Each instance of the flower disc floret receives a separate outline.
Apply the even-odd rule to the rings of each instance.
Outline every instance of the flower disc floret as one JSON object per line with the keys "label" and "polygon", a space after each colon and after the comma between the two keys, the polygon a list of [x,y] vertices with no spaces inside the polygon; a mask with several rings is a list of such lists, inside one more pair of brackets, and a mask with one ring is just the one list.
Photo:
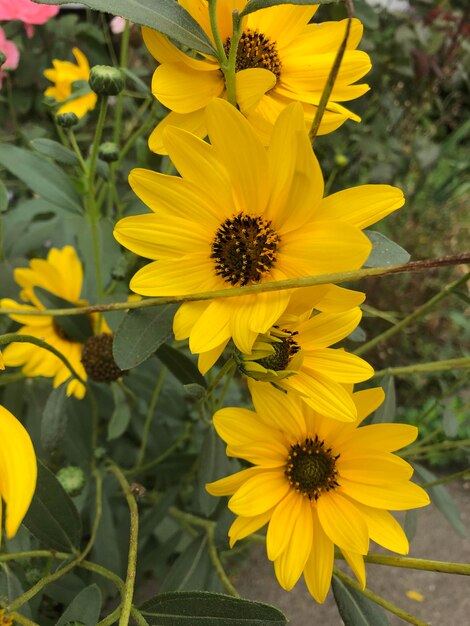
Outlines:
{"label": "flower disc floret", "polygon": [[[360,230],[404,204],[401,190],[386,186],[363,186],[323,198],[323,178],[305,129],[302,108],[298,103],[285,109],[276,122],[268,149],[264,146],[244,116],[224,100],[216,99],[205,109],[211,144],[187,132],[169,126],[165,132],[165,142],[172,160],[181,176],[170,176],[142,169],[132,170],[129,179],[132,188],[153,213],[123,218],[117,224],[113,233],[120,243],[134,252],[153,261],[138,271],[131,280],[130,287],[136,293],[149,296],[182,295],[338,271],[352,270],[361,267],[371,251],[370,241]],[[175,317],[174,330],[177,339],[190,338],[190,349],[195,353],[210,353],[208,360],[214,362],[231,337],[240,351],[250,353],[257,336],[272,327],[283,313],[292,295],[292,289],[240,297],[183,304]]]}
{"label": "flower disc floret", "polygon": [[351,397],[356,406],[358,419],[345,425],[321,416],[295,396],[283,393],[268,385],[256,389],[253,395],[254,411],[230,407],[219,410],[213,418],[215,428],[227,445],[227,455],[250,463],[251,467],[207,485],[208,492],[215,496],[230,495],[228,506],[237,516],[229,531],[230,546],[268,524],[266,542],[268,558],[273,561],[277,579],[284,589],[291,590],[303,573],[309,591],[318,602],[323,602],[330,586],[334,560],[334,545],[338,546],[364,588],[366,580],[363,556],[367,554],[370,540],[401,554],[408,553],[408,542],[405,534],[389,510],[405,510],[427,505],[430,499],[424,490],[410,481],[413,471],[412,466],[392,453],[415,440],[417,433],[416,427],[400,424],[378,424],[360,426],[362,421],[383,402],[383,390],[376,388],[354,393]]}

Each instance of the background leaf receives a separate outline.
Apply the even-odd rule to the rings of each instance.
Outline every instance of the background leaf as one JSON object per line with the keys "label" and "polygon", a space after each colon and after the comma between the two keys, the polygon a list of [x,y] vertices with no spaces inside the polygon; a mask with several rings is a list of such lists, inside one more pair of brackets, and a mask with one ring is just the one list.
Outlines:
{"label": "background leaf", "polygon": [[0,164],[18,178],[32,191],[49,201],[73,213],[82,213],[82,205],[79,197],[66,174],[56,165],[29,151],[10,144],[1,144],[0,149]]}
{"label": "background leaf", "polygon": [[67,384],[63,384],[52,391],[48,399],[43,412],[43,417],[41,423],[41,445],[46,453],[50,453],[54,451],[61,445],[67,426],[67,417],[66,404],[67,396],[66,392],[67,388]]}
{"label": "background leaf", "polygon": [[42,463],[38,460],[38,478],[36,490],[30,507],[23,523],[34,536],[50,549],[62,551],[68,551],[79,547],[81,535],[81,522],[76,508],[71,499],[66,493],[57,479]]}
{"label": "background leaf", "polygon": [[102,601],[101,593],[97,585],[93,584],[82,590],[73,600],[56,624],[56,626],[65,626],[69,622],[77,621],[81,623],[85,626],[94,626],[98,623],[101,609]]}
{"label": "background leaf", "polygon": [[184,385],[198,385],[203,387],[207,387],[207,383],[204,377],[199,371],[194,362],[180,350],[175,349],[167,344],[163,344],[157,351],[157,357],[180,382]]}
{"label": "background leaf", "polygon": [[125,432],[129,424],[131,416],[131,411],[127,401],[127,398],[124,392],[117,383],[112,383],[111,387],[114,401],[114,410],[108,425],[107,437],[108,441],[118,438]]}
{"label": "background leaf", "polygon": [[337,576],[333,575],[332,582],[332,587],[338,610],[345,626],[389,626],[389,622],[382,608],[367,598],[361,593],[355,589],[347,585],[341,580]]}
{"label": "background leaf", "polygon": [[383,403],[378,407],[373,416],[372,421],[374,423],[386,423],[395,421],[396,407],[396,401],[395,380],[393,375],[386,374],[380,383],[385,393],[385,398]]}
{"label": "background leaf", "polygon": [[410,258],[410,254],[400,246],[381,233],[369,230],[365,230],[364,232],[371,242],[373,246],[372,250],[368,258],[364,263],[364,267],[384,267],[399,264],[403,264],[408,262]]}
{"label": "background leaf", "polygon": [[160,347],[172,334],[173,317],[179,305],[173,305],[130,310],[123,319],[114,336],[113,349],[114,358],[118,366],[123,370],[132,369],[144,361]]}
{"label": "background leaf", "polygon": [[277,609],[269,605],[219,594],[204,592],[181,592],[179,593],[163,593],[145,602],[140,608],[151,626],[193,626],[196,622],[202,626],[282,626],[287,624],[287,618]]}
{"label": "background leaf", "polygon": [[194,538],[184,551],[179,555],[162,583],[160,588],[162,592],[170,591],[200,589],[204,589],[207,577],[212,567],[208,552],[207,537],[205,534]]}
{"label": "background leaf", "polygon": [[[181,44],[195,50],[215,56],[215,51],[208,37],[196,21],[174,0],[112,0],[81,0],[81,4],[94,10],[106,12],[123,17],[135,23],[148,26],[160,32]],[[70,0],[40,0],[40,3],[59,6],[70,3]]]}
{"label": "background leaf", "polygon": [[75,153],[58,142],[47,138],[39,138],[31,141],[30,143],[33,148],[39,152],[63,164],[78,165],[79,161]]}
{"label": "background leaf", "polygon": [[[58,316],[54,319],[54,323],[69,339],[77,342],[84,343],[94,334],[91,319],[88,315],[72,315],[68,316]],[[63,308],[71,308],[76,305],[60,297],[41,287],[35,286],[34,292],[42,304],[48,309]]]}
{"label": "background leaf", "polygon": [[208,493],[205,487],[206,483],[211,482],[233,473],[234,471],[230,464],[230,461],[225,452],[226,445],[216,433],[214,427],[209,427],[204,438],[200,455],[200,461],[198,471],[198,475],[196,497],[200,510],[208,517],[212,514],[219,502],[219,499],[212,496]]}

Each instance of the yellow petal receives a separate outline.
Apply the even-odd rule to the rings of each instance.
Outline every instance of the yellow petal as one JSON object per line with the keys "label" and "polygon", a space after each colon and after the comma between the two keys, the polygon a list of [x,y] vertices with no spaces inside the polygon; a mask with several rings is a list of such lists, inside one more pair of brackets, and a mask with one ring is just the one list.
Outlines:
{"label": "yellow petal", "polygon": [[363,185],[338,192],[323,199],[317,213],[317,219],[328,219],[345,221],[361,229],[371,225],[403,206],[405,201],[402,190],[388,185]]}
{"label": "yellow petal", "polygon": [[228,444],[234,446],[241,446],[255,442],[270,441],[274,441],[280,444],[284,444],[285,458],[288,454],[287,441],[280,431],[262,422],[258,414],[252,411],[246,409],[231,407],[227,407],[216,412],[213,417],[213,422],[219,436]]}
{"label": "yellow petal", "polygon": [[181,305],[175,315],[173,322],[173,331],[177,340],[181,340],[185,339],[189,336],[192,329],[199,318],[209,305],[211,303],[203,300],[198,302],[186,302]]}
{"label": "yellow petal", "polygon": [[403,459],[397,456],[382,450],[375,450],[358,448],[354,445],[348,447],[347,443],[342,447],[337,441],[335,447],[340,453],[340,459],[337,461],[341,479],[340,484],[343,478],[359,483],[370,484],[383,484],[392,481],[407,481],[413,474],[413,467]]}
{"label": "yellow petal", "polygon": [[317,509],[319,520],[324,531],[331,540],[341,548],[360,554],[367,554],[369,543],[367,526],[360,512],[349,499],[345,498],[337,489],[336,491],[327,493],[325,492],[321,494],[317,502]]}
{"label": "yellow petal", "polygon": [[348,353],[343,350],[327,348],[319,348],[308,355],[304,356],[304,366],[320,371],[326,376],[337,382],[344,383],[359,383],[372,377],[374,373],[373,369],[366,361],[355,355]]}
{"label": "yellow petal", "polygon": [[166,36],[148,27],[142,26],[142,34],[145,45],[154,58],[161,64],[166,63],[183,63],[193,70],[202,72],[214,70],[214,63],[210,61],[196,59],[187,55],[174,45],[169,40]]}
{"label": "yellow petal", "polygon": [[272,513],[266,536],[267,557],[272,561],[276,560],[286,549],[293,533],[296,521],[299,515],[303,513],[302,502],[304,498],[291,490],[286,496],[275,508]]}
{"label": "yellow petal", "polygon": [[369,447],[384,451],[393,452],[411,443],[416,440],[418,433],[418,429],[414,426],[406,424],[373,424],[359,428],[354,434],[354,445],[361,447]]}
{"label": "yellow petal", "polygon": [[235,77],[236,95],[236,99],[240,109],[244,114],[248,114],[256,108],[262,96],[276,84],[276,76],[270,71],[260,68],[249,68],[236,73]]}
{"label": "yellow petal", "polygon": [[327,417],[345,422],[351,422],[356,420],[356,409],[350,395],[341,384],[334,381],[316,371],[310,370],[303,367],[296,375],[289,378],[282,384],[286,388],[294,390],[301,394],[303,401],[321,414]]}
{"label": "yellow petal", "polygon": [[361,320],[362,314],[358,307],[353,308],[340,314],[332,313],[323,313],[316,315],[298,327],[299,335],[299,342],[301,342],[302,348],[307,351],[311,350],[316,352],[320,348],[325,348],[336,343],[349,335],[357,326]]}
{"label": "yellow petal", "polygon": [[169,154],[164,144],[164,139],[163,135],[166,128],[172,126],[180,128],[192,133],[198,137],[203,138],[207,135],[207,131],[205,123],[204,108],[188,113],[182,114],[171,111],[156,127],[149,136],[148,144],[151,151],[161,155]]}
{"label": "yellow petal", "polygon": [[230,337],[230,328],[229,324],[230,316],[230,304],[225,300],[213,300],[201,315],[191,330],[189,346],[193,353],[198,353],[213,349],[228,341]]}
{"label": "yellow petal", "polygon": [[198,359],[198,368],[201,374],[205,375],[212,367],[216,362],[223,352],[229,341],[227,340],[211,350],[200,353]]}
{"label": "yellow petal", "polygon": [[264,526],[269,520],[272,514],[272,510],[269,510],[264,513],[253,517],[237,517],[231,526],[228,533],[230,541],[230,546],[232,549],[236,542],[255,532]]}
{"label": "yellow petal", "polygon": [[30,437],[20,422],[5,408],[0,405],[0,476],[1,496],[7,505],[5,529],[8,538],[13,537],[22,521],[29,507],[36,486],[37,466],[35,452]]}
{"label": "yellow petal", "polygon": [[395,518],[387,511],[370,507],[357,503],[356,505],[361,510],[367,524],[370,538],[378,544],[392,551],[402,554],[408,554],[409,550],[409,545],[407,537],[402,528]]}
{"label": "yellow petal", "polygon": [[348,496],[361,503],[373,507],[394,510],[405,510],[422,507],[428,505],[430,501],[428,494],[420,487],[414,483],[405,481],[399,482],[391,482],[387,484],[375,485],[360,483],[341,478],[341,487]]}
{"label": "yellow petal", "polygon": [[341,551],[352,570],[358,580],[360,584],[362,589],[365,589],[366,583],[366,574],[364,560],[363,556],[347,550],[341,548]]}
{"label": "yellow petal", "polygon": [[329,285],[329,288],[324,297],[317,303],[316,307],[318,310],[332,313],[337,312],[343,312],[358,306],[364,302],[365,298],[365,293],[343,288],[336,285]]}
{"label": "yellow petal", "polygon": [[284,475],[283,471],[277,469],[260,471],[257,475],[251,477],[242,485],[239,488],[229,501],[228,506],[230,510],[237,514],[245,517],[259,515],[274,507],[285,497],[290,488],[289,484]]}
{"label": "yellow petal", "polygon": [[234,494],[250,477],[260,472],[260,468],[248,468],[250,469],[243,470],[232,475],[218,480],[211,483],[206,484],[206,489],[212,496],[225,496]]}
{"label": "yellow petal", "polygon": [[323,603],[326,597],[330,587],[334,561],[334,544],[325,533],[319,521],[317,511],[312,508],[313,534],[313,545],[304,570],[304,576],[307,587],[311,594],[318,603]]}
{"label": "yellow petal", "polygon": [[286,434],[288,440],[295,442],[304,440],[306,435],[306,427],[302,412],[301,405],[298,399],[294,397],[288,397],[288,395],[276,389],[269,384],[248,379],[248,385],[256,411],[266,425],[277,428]]}
{"label": "yellow petal", "polygon": [[383,389],[379,387],[368,389],[353,393],[353,400],[356,406],[358,415],[358,424],[359,424],[382,404],[385,396]]}

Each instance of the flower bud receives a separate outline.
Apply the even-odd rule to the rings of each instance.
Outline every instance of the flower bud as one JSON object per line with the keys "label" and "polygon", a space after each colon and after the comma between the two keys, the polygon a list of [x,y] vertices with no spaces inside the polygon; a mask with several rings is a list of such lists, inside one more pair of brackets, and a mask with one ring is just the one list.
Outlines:
{"label": "flower bud", "polygon": [[348,165],[349,161],[348,157],[341,153],[337,153],[334,158],[335,164],[340,167],[344,167]]}
{"label": "flower bud", "polygon": [[79,467],[73,466],[68,466],[59,470],[56,477],[68,495],[73,497],[80,494],[85,484],[85,478],[83,470]]}
{"label": "flower bud", "polygon": [[108,163],[111,163],[117,161],[119,157],[119,149],[117,145],[113,142],[105,142],[100,145],[98,154],[99,158]]}
{"label": "flower bud", "polygon": [[89,79],[89,84],[92,90],[99,95],[117,95],[124,89],[124,80],[122,72],[117,68],[111,66],[97,65],[91,68]]}
{"label": "flower bud", "polygon": [[78,124],[79,120],[78,116],[72,112],[65,113],[57,114],[55,119],[56,119],[58,125],[64,128],[71,128],[77,124]]}
{"label": "flower bud", "polygon": [[111,382],[116,380],[122,376],[123,372],[117,365],[114,360],[113,353],[113,335],[108,333],[102,333],[102,334],[90,337],[85,344],[82,351],[82,362],[88,376],[93,380],[97,382]]}

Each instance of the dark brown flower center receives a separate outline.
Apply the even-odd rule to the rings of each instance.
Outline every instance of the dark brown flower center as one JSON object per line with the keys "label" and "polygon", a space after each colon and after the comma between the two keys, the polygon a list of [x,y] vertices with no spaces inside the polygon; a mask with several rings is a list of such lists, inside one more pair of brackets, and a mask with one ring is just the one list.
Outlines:
{"label": "dark brown flower center", "polygon": [[308,438],[301,444],[292,445],[286,466],[285,474],[291,485],[296,491],[307,497],[316,501],[322,492],[327,492],[338,487],[336,462],[340,455],[333,456],[331,448],[326,448],[324,443],[316,434],[314,439]]}
{"label": "dark brown flower center", "polygon": [[[235,72],[250,68],[260,68],[270,70],[279,80],[281,73],[281,63],[276,46],[276,42],[271,41],[269,37],[258,31],[247,28],[243,33],[239,41],[237,51]],[[228,56],[231,43],[230,37],[225,41],[224,50]]]}
{"label": "dark brown flower center", "polygon": [[117,365],[114,360],[112,346],[113,348],[113,335],[108,333],[102,333],[102,334],[94,336],[87,340],[83,348],[81,360],[88,376],[93,380],[97,382],[111,382],[116,380],[122,376],[123,372]]}
{"label": "dark brown flower center", "polygon": [[293,332],[283,329],[282,332],[287,334],[287,336],[280,338],[280,341],[271,343],[274,353],[268,356],[258,360],[258,363],[264,367],[271,370],[278,371],[288,369],[288,366],[291,359],[300,349],[300,347],[293,338],[299,332]]}
{"label": "dark brown flower center", "polygon": [[215,268],[216,274],[222,277],[231,284],[241,286],[259,282],[263,275],[273,267],[276,259],[276,253],[281,239],[271,227],[271,222],[260,217],[254,217],[240,213],[235,216],[226,220],[217,230],[212,246],[211,258],[215,260]]}

